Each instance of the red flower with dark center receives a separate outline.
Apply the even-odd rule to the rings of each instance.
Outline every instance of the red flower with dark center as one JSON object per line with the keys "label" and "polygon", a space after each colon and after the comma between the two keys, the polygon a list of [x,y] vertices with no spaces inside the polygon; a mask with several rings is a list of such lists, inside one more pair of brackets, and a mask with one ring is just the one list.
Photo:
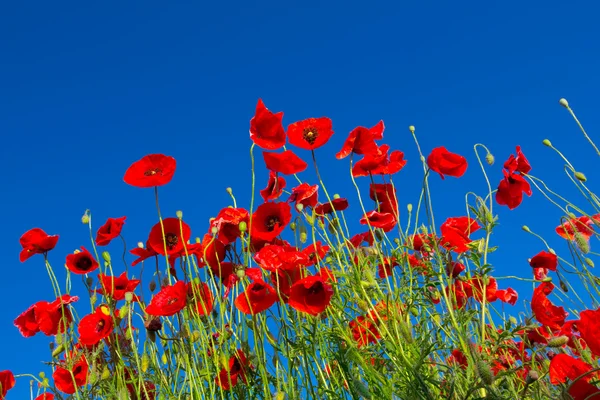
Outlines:
{"label": "red flower with dark center", "polygon": [[103,226],[98,229],[95,241],[97,246],[105,246],[109,244],[112,240],[120,235],[121,231],[127,217],[121,217],[119,218],[108,218],[107,222]]}
{"label": "red flower with dark center", "polygon": [[469,237],[470,234],[475,232],[481,228],[477,221],[468,217],[457,217],[455,218],[449,218],[442,224],[440,229],[442,234],[441,243],[447,248],[459,253],[469,250],[467,245],[473,241]]}
{"label": "red flower with dark center", "polygon": [[244,292],[239,294],[235,300],[234,303],[238,310],[244,313],[253,315],[261,312],[269,308],[277,301],[278,297],[276,291],[268,284],[261,280],[256,280],[248,286]]}
{"label": "red flower with dark center", "polygon": [[378,152],[378,147],[374,140],[383,140],[383,132],[385,128],[383,121],[370,128],[367,128],[360,126],[351,131],[342,148],[336,155],[336,159],[343,159],[352,153],[359,154],[367,154],[375,152]]}
{"label": "red flower with dark center", "polygon": [[334,133],[332,129],[332,122],[329,118],[323,117],[321,118],[311,118],[296,122],[288,126],[287,133],[290,144],[306,150],[314,150],[324,145]]}
{"label": "red flower with dark center", "polygon": [[397,225],[397,221],[394,215],[389,213],[382,213],[375,211],[371,211],[364,216],[360,221],[361,224],[366,225],[368,224],[373,227],[382,229],[386,232],[390,231]]}
{"label": "red flower with dark center", "polygon": [[298,311],[306,313],[315,316],[323,312],[329,304],[333,293],[332,287],[320,275],[309,276],[296,282],[292,285],[288,305]]}
{"label": "red flower with dark center", "polygon": [[147,243],[145,248],[137,247],[131,250],[130,249],[130,253],[138,257],[138,258],[131,263],[131,266],[134,266],[142,262],[151,257],[157,256],[159,254],[151,248]]}
{"label": "red flower with dark center", "polygon": [[152,154],[146,156],[132,164],[127,170],[124,176],[124,182],[132,186],[142,188],[152,187],[165,185],[171,181],[176,169],[176,160],[172,157],[161,154]]}
{"label": "red flower with dark center", "polygon": [[102,288],[97,291],[99,293],[112,298],[113,300],[117,301],[124,300],[126,292],[133,292],[141,281],[136,279],[128,280],[127,275],[124,271],[120,276],[116,278],[113,276],[108,276],[104,274],[99,274],[99,278]]}
{"label": "red flower with dark center", "polygon": [[245,383],[248,381],[246,375],[251,367],[244,353],[241,349],[238,349],[234,355],[229,360],[227,369],[223,368],[215,379],[217,385],[224,390],[229,390],[236,385],[240,379]]}
{"label": "red flower with dark center", "polygon": [[496,194],[496,200],[499,205],[507,205],[511,210],[517,207],[521,204],[523,197],[523,192],[529,196],[533,195],[530,185],[521,175],[510,173],[503,169],[504,178],[499,185]]}
{"label": "red flower with dark center", "polygon": [[[566,221],[556,228],[557,234],[563,238],[569,240],[574,240],[576,232],[581,235],[586,239],[589,239],[594,233],[594,228],[593,230],[594,223],[592,219],[586,216],[582,216],[577,218],[571,218]],[[596,219],[596,216],[592,217]]]}
{"label": "red flower with dark center", "polygon": [[531,267],[536,269],[541,268],[547,269],[553,271],[557,271],[558,259],[556,255],[546,251],[542,251],[528,261]]}
{"label": "red flower with dark center", "polygon": [[343,198],[335,198],[330,201],[332,202],[322,203],[318,203],[314,208],[316,214],[322,216],[333,213],[333,211],[343,211],[347,209],[349,205],[347,199]]}
{"label": "red flower with dark center", "polygon": [[292,193],[287,201],[296,203],[295,205],[301,204],[305,207],[315,207],[318,201],[318,185],[310,185],[306,183],[303,183],[298,186],[292,189]]}
{"label": "red flower with dark center", "polygon": [[257,207],[257,208],[252,217],[251,232],[253,238],[268,241],[275,239],[285,228],[292,218],[290,206],[285,202],[271,203],[265,203]]}
{"label": "red flower with dark center", "polygon": [[263,156],[267,169],[273,172],[288,175],[296,174],[307,169],[307,164],[289,149],[281,153],[263,152]]}
{"label": "red flower with dark center", "polygon": [[504,290],[497,290],[496,293],[496,298],[505,303],[507,303],[511,305],[515,305],[517,300],[518,300],[518,296],[517,292],[513,289],[512,288],[508,288]]}
{"label": "red flower with dark center", "polygon": [[560,329],[568,315],[562,307],[555,306],[547,297],[554,289],[554,285],[550,282],[543,282],[535,289],[532,297],[531,306],[534,317],[542,324],[554,329]]}
{"label": "red flower with dark center", "polygon": [[399,215],[398,208],[398,204],[396,194],[396,190],[392,184],[379,184],[371,183],[369,192],[370,198],[378,203],[378,211],[385,213],[389,213],[393,215],[396,219]]}
{"label": "red flower with dark center", "polygon": [[78,361],[74,363],[71,369],[67,369],[68,367],[64,364],[56,368],[52,375],[55,385],[58,390],[67,394],[73,394],[76,392],[76,388],[87,384],[89,367],[87,361],[84,356],[81,356]]}
{"label": "red flower with dark center", "polygon": [[[159,254],[166,255],[176,254],[185,248],[185,245],[189,240],[191,236],[191,229],[187,224],[177,218],[167,218],[163,220],[163,225],[161,226],[160,222],[153,226],[149,235],[148,244],[153,250]],[[163,238],[163,228],[164,230],[164,241]]]}
{"label": "red flower with dark center", "polygon": [[96,309],[94,313],[88,315],[82,318],[78,325],[79,341],[80,343],[87,346],[93,346],[109,336],[112,332],[114,326],[113,319],[107,306],[103,305]]}
{"label": "red flower with dark center", "polygon": [[275,150],[280,148],[285,145],[286,137],[284,129],[282,124],[283,112],[274,113],[268,110],[261,99],[259,99],[256,108],[255,116],[250,120],[250,138],[259,147],[270,150]]}
{"label": "red flower with dark center", "polygon": [[196,309],[199,315],[208,315],[212,312],[213,308],[214,297],[207,284],[203,282],[198,283],[190,283],[188,286],[188,294],[191,299],[191,302],[196,305]]}
{"label": "red flower with dark center", "polygon": [[145,312],[150,315],[157,316],[171,316],[179,312],[185,307],[187,303],[188,285],[182,281],[178,281],[173,285],[163,287],[152,299],[150,304],[146,307]]}
{"label": "red flower with dark center", "polygon": [[247,210],[243,208],[232,208],[226,207],[221,210],[214,220],[211,221],[209,233],[211,233],[213,227],[218,229],[217,238],[224,244],[234,243],[241,235],[239,228],[240,223],[245,222],[248,226],[249,222],[249,214]]}
{"label": "red flower with dark center", "polygon": [[13,373],[9,370],[3,370],[5,371],[0,371],[0,400],[4,399],[8,391],[14,387],[16,382]]}
{"label": "red flower with dark center", "polygon": [[89,251],[82,246],[80,251],[74,254],[71,254],[66,257],[66,267],[72,272],[76,274],[86,274],[95,270],[99,267],[98,263],[93,257]]}
{"label": "red flower with dark center", "polygon": [[504,168],[510,173],[519,172],[522,174],[527,174],[531,171],[531,167],[528,161],[522,152],[520,146],[516,146],[516,150],[517,156],[510,155],[509,159],[504,163]]}
{"label": "red flower with dark center", "polygon": [[330,249],[327,245],[323,246],[321,242],[317,241],[315,244],[311,244],[304,249],[303,248],[302,253],[308,257],[309,261],[305,266],[311,266],[315,265],[317,261],[323,260],[325,256]]}
{"label": "red flower with dark center", "polygon": [[430,169],[440,175],[442,179],[445,179],[445,175],[456,177],[461,177],[465,172],[467,168],[467,162],[466,158],[457,154],[449,152],[445,147],[437,147],[431,152],[427,159],[427,163]]}
{"label": "red flower with dark center", "polygon": [[286,185],[286,182],[284,178],[279,176],[274,172],[270,171],[268,184],[265,189],[260,190],[260,194],[265,202],[275,200],[281,196]]}
{"label": "red flower with dark center", "polygon": [[600,309],[596,310],[586,310],[581,312],[579,321],[577,321],[576,326],[580,333],[581,337],[586,343],[588,347],[595,356],[600,356]]}
{"label": "red flower with dark center", "polygon": [[[593,369],[592,366],[567,354],[557,354],[551,359],[549,370],[550,382],[555,385],[568,382],[566,380],[575,380]],[[579,380],[588,382],[592,378],[594,374],[589,374]]]}
{"label": "red flower with dark center", "polygon": [[45,254],[55,247],[59,238],[59,235],[47,235],[41,228],[33,228],[23,234],[20,239],[20,243],[23,249],[20,253],[20,261],[23,262],[35,254]]}

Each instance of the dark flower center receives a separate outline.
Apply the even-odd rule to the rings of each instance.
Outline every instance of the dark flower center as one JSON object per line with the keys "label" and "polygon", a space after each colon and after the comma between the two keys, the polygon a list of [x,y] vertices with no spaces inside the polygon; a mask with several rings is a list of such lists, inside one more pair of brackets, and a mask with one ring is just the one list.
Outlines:
{"label": "dark flower center", "polygon": [[254,284],[251,289],[252,292],[260,292],[264,290],[265,288],[262,284],[256,283],[258,284]]}
{"label": "dark flower center", "polygon": [[304,129],[303,134],[303,139],[312,145],[316,140],[318,138],[319,134],[317,129],[313,127],[308,127]]}
{"label": "dark flower center", "polygon": [[270,216],[267,220],[266,219],[265,226],[269,232],[273,231],[275,229],[276,225],[280,225],[281,222],[278,216]]}
{"label": "dark flower center", "polygon": [[100,320],[100,322],[99,320],[96,326],[96,331],[99,332],[102,330],[105,324],[105,321],[104,320]]}
{"label": "dark flower center", "polygon": [[149,169],[144,172],[144,175],[147,176],[152,176],[158,174],[162,174],[162,169],[160,168],[152,168],[154,169]]}
{"label": "dark flower center", "polygon": [[312,295],[321,293],[323,290],[323,286],[322,282],[316,281],[308,290],[308,294]]}
{"label": "dark flower center", "polygon": [[172,233],[169,233],[165,235],[166,245],[169,250],[172,250],[177,245],[179,240],[177,235]]}
{"label": "dark flower center", "polygon": [[92,265],[92,260],[88,257],[82,257],[77,261],[76,265],[79,270],[84,271],[91,269]]}

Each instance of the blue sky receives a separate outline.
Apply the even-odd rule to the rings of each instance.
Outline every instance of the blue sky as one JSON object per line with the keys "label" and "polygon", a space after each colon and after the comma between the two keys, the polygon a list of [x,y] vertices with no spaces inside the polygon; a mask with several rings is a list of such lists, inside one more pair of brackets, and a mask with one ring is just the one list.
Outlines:
{"label": "blue sky", "polygon": [[[0,148],[3,216],[0,237],[4,274],[0,284],[0,327],[4,341],[2,370],[37,373],[48,356],[47,337],[23,339],[12,325],[13,319],[35,301],[53,299],[41,256],[19,264],[19,235],[34,226],[62,236],[50,259],[56,269],[60,269],[66,255],[82,245],[89,245],[86,229],[79,221],[85,209],[91,209],[97,225],[109,217],[128,216],[124,232],[131,248],[144,239],[156,219],[152,191],[129,187],[121,181],[124,171],[134,161],[149,153],[162,152],[178,159],[178,169],[172,183],[161,192],[162,213],[172,217],[181,208],[196,237],[206,232],[208,219],[230,203],[225,187],[232,186],[241,204],[247,204],[249,185],[248,126],[259,96],[273,111],[284,111],[285,124],[309,117],[330,116],[336,135],[317,155],[330,191],[356,200],[349,179],[337,179],[349,166],[333,158],[350,130],[358,125],[371,126],[382,119],[386,122],[385,142],[405,153],[409,165],[396,177],[402,211],[407,203],[416,203],[422,175],[418,155],[407,128],[415,124],[424,152],[441,145],[466,156],[471,165],[463,180],[432,178],[433,201],[439,211],[438,223],[450,216],[464,214],[464,193],[469,189],[483,193],[485,185],[471,148],[477,141],[489,145],[498,163],[489,169],[493,185],[501,179],[501,164],[519,143],[533,166],[532,174],[543,178],[557,188],[564,184],[561,161],[540,142],[549,137],[588,177],[593,189],[595,155],[557,99],[566,96],[591,134],[600,131],[597,95],[600,91],[597,6],[589,2],[423,2],[265,2],[140,2],[91,4],[4,2],[0,7]],[[552,231],[561,215],[536,193],[515,211],[499,208],[501,226],[494,238],[504,252],[494,259],[499,275],[529,274],[527,259],[543,249],[540,242],[519,230],[523,223],[555,240]],[[28,394],[26,379],[21,379],[9,399]],[[264,187],[266,176],[258,176],[258,187]]]}

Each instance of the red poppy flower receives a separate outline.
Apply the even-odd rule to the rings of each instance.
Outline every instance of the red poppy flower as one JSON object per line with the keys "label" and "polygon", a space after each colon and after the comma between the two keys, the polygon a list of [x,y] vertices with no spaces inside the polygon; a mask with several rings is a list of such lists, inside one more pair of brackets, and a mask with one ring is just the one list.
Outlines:
{"label": "red poppy flower", "polygon": [[387,277],[392,275],[392,271],[394,267],[398,266],[399,264],[396,259],[392,257],[393,258],[385,258],[383,263],[379,264],[378,267],[378,276],[383,279]]}
{"label": "red poppy flower", "polygon": [[291,246],[271,245],[264,247],[254,255],[254,259],[262,268],[268,271],[275,271],[280,269],[289,271],[296,270],[301,267],[310,264],[310,259],[308,255]]}
{"label": "red poppy flower", "polygon": [[523,197],[523,192],[529,196],[533,194],[529,183],[519,174],[509,173],[505,170],[503,170],[504,178],[499,185],[496,194],[496,200],[499,205],[507,205],[511,210],[517,207],[521,204]]}
{"label": "red poppy flower", "polygon": [[354,235],[353,237],[349,239],[350,244],[355,248],[357,248],[364,242],[365,242],[370,246],[372,246],[374,242],[374,238],[372,233],[369,231],[366,232]]}
{"label": "red poppy flower", "polygon": [[302,312],[315,316],[323,312],[329,304],[333,293],[332,287],[320,276],[309,276],[294,283],[291,288],[289,302],[290,307]]}
{"label": "red poppy flower", "polygon": [[469,298],[473,296],[473,292],[472,290],[471,283],[467,281],[457,280],[451,286],[446,287],[446,292],[454,302],[456,308],[462,308],[466,303]]}
{"label": "red poppy flower", "polygon": [[93,257],[89,251],[82,246],[80,251],[73,254],[69,254],[66,258],[66,267],[72,272],[76,274],[86,274],[95,270],[99,267],[98,263]]}
{"label": "red poppy flower", "polygon": [[371,183],[369,192],[370,198],[378,203],[378,210],[383,213],[389,213],[393,215],[397,218],[399,214],[398,209],[398,204],[396,195],[396,191],[393,185],[388,183],[384,184],[379,184]]}
{"label": "red poppy flower", "polygon": [[56,246],[59,236],[57,235],[47,235],[41,228],[33,228],[23,234],[20,239],[20,243],[23,248],[20,254],[20,261],[23,262],[35,254],[45,254]]}
{"label": "red poppy flower", "polygon": [[319,260],[323,260],[325,256],[330,249],[328,245],[323,246],[321,242],[317,240],[317,242],[308,246],[301,252],[308,257],[309,262],[304,266],[310,266],[314,265]]}
{"label": "red poppy flower", "polygon": [[320,118],[311,118],[288,125],[287,134],[290,144],[306,150],[314,150],[324,145],[334,133],[332,129],[332,122],[329,118],[324,117]]}
{"label": "red poppy flower", "polygon": [[307,164],[294,153],[290,150],[287,150],[281,153],[263,152],[263,156],[267,169],[273,172],[288,175],[295,174],[306,170]]}
{"label": "red poppy flower", "polygon": [[229,360],[227,369],[222,369],[219,373],[215,380],[217,385],[224,390],[229,390],[239,382],[240,378],[245,384],[247,381],[247,377],[248,369],[251,368],[249,363],[244,353],[241,349],[238,349],[234,355]]}
{"label": "red poppy flower", "polygon": [[547,269],[553,271],[557,271],[558,259],[556,255],[546,251],[542,251],[528,261],[532,268],[542,268]]}
{"label": "red poppy flower", "polygon": [[448,364],[453,365],[459,365],[462,369],[466,369],[468,366],[468,361],[466,357],[462,351],[458,349],[454,349],[451,354],[448,358],[447,360]]}
{"label": "red poppy flower", "polygon": [[108,218],[107,222],[103,226],[98,229],[97,234],[95,241],[97,246],[105,246],[109,244],[112,240],[120,235],[121,231],[127,217],[122,217],[120,218]]}
{"label": "red poppy flower", "polygon": [[492,277],[475,277],[469,280],[470,287],[473,298],[479,302],[482,302],[483,296],[485,291],[486,302],[493,302],[497,299],[496,294],[498,287],[496,279]]}
{"label": "red poppy flower", "polygon": [[350,329],[354,340],[359,348],[371,343],[376,343],[380,338],[381,340],[381,335],[375,321],[371,317],[367,316],[359,316],[353,320],[349,324]]}
{"label": "red poppy flower", "polygon": [[292,286],[294,284],[302,278],[302,269],[297,269],[287,270],[279,269],[271,272],[271,276],[270,278],[275,288],[278,295],[284,303],[288,303]]}
{"label": "red poppy flower", "polygon": [[[150,233],[148,241],[148,245],[156,252],[163,255],[169,255],[177,253],[185,248],[184,246],[189,240],[191,236],[191,229],[187,224],[177,218],[167,218],[163,220],[163,225],[161,226],[160,222],[153,226]],[[164,228],[164,241],[163,238],[163,226]]]}
{"label": "red poppy flower", "polygon": [[565,320],[568,315],[565,311],[563,307],[557,307],[546,297],[554,290],[554,285],[550,282],[543,282],[535,289],[532,297],[531,306],[533,314],[540,323],[554,329],[559,329],[564,324]]}
{"label": "red poppy flower", "polygon": [[406,245],[416,251],[423,252],[428,252],[435,248],[435,235],[431,234],[415,234],[410,236],[409,236],[406,242]]}
{"label": "red poppy flower", "polygon": [[212,312],[214,299],[213,295],[208,286],[204,281],[199,283],[190,283],[188,286],[188,295],[191,299],[191,302],[196,305],[196,309],[199,315],[208,315]]}
{"label": "red poppy flower", "polygon": [[582,339],[584,340],[591,351],[595,356],[600,356],[600,309],[596,310],[586,310],[581,312],[579,321],[576,324]]}
{"label": "red poppy flower", "polygon": [[176,169],[176,160],[172,157],[161,154],[150,154],[135,162],[128,168],[124,176],[124,182],[132,186],[143,188],[159,186],[165,185],[171,181]]}
{"label": "red poppy flower", "polygon": [[132,267],[142,262],[151,257],[157,256],[159,254],[151,248],[147,243],[145,248],[143,248],[137,247],[131,250],[130,249],[130,253],[137,256],[138,258],[131,263]]}
{"label": "red poppy flower", "polygon": [[359,154],[367,154],[379,151],[378,150],[378,146],[374,141],[383,139],[383,132],[385,128],[383,121],[370,128],[367,128],[360,126],[351,131],[342,148],[336,155],[336,159],[343,159],[352,153]]}
{"label": "red poppy flower", "polygon": [[195,255],[198,260],[198,267],[203,267],[202,260],[203,255],[204,251],[203,247],[201,243],[194,243],[192,244],[186,245],[186,247],[182,249],[178,252],[168,256],[168,260],[171,267],[174,268],[176,260],[183,257],[191,257]]}
{"label": "red poppy flower", "polygon": [[509,173],[520,172],[521,174],[525,174],[530,173],[531,167],[528,161],[522,152],[520,146],[516,146],[516,150],[517,156],[510,155],[509,159],[504,163],[504,167]]}
{"label": "red poppy flower", "polygon": [[78,330],[80,343],[87,346],[92,346],[97,344],[103,339],[107,338],[112,332],[114,324],[113,319],[107,306],[103,305],[96,309],[93,313],[83,317],[79,323]]}
{"label": "red poppy flower", "polygon": [[600,392],[597,387],[589,382],[595,374],[588,374],[593,368],[592,366],[567,354],[557,354],[551,359],[549,370],[550,382],[555,385],[567,382],[567,379],[573,381],[582,376],[584,376],[571,385],[568,391],[570,396],[575,400],[582,400],[596,397],[595,394]]}
{"label": "red poppy flower", "polygon": [[470,234],[475,232],[481,228],[477,221],[468,217],[458,217],[454,218],[448,218],[441,226],[442,239],[441,240],[445,247],[459,253],[469,250],[467,245],[473,241],[469,237]]}
{"label": "red poppy flower", "polygon": [[445,179],[445,175],[456,177],[461,177],[465,172],[467,168],[467,162],[466,158],[457,154],[449,152],[445,147],[438,147],[433,150],[427,159],[427,164],[432,171],[439,173],[442,179]]}
{"label": "red poppy flower", "polygon": [[[576,218],[571,218],[560,225],[556,229],[557,234],[563,238],[569,240],[575,240],[575,234],[578,233],[584,237],[585,239],[589,239],[594,233],[594,228],[593,230],[594,222],[590,217],[584,216]],[[596,219],[596,215],[592,218]]]}
{"label": "red poppy flower", "polygon": [[321,216],[333,213],[333,211],[343,211],[347,209],[349,205],[347,199],[343,198],[334,198],[331,202],[323,203],[318,203],[314,208],[316,214]]}
{"label": "red poppy flower", "polygon": [[331,284],[336,283],[337,281],[336,277],[330,269],[326,267],[324,267],[317,271],[317,275],[319,275],[327,282]]}
{"label": "red poppy flower", "polygon": [[305,207],[315,207],[318,201],[318,185],[310,185],[306,183],[303,183],[292,189],[292,193],[287,201],[296,203],[295,205],[301,204]]}
{"label": "red poppy flower", "polygon": [[227,244],[235,242],[240,237],[241,233],[239,229],[239,226],[241,222],[249,223],[249,214],[247,210],[243,208],[231,208],[227,207],[222,209],[216,217],[210,222],[210,229],[215,228],[218,230],[217,237],[223,244]]}
{"label": "red poppy flower", "polygon": [[374,175],[392,175],[400,171],[406,164],[406,160],[404,160],[404,153],[400,151],[396,150],[389,154],[389,145],[382,145],[376,153],[370,153],[365,155],[362,159],[355,163],[352,169],[352,175],[355,177]]}
{"label": "red poppy flower", "polygon": [[179,281],[172,285],[163,287],[152,299],[150,304],[146,308],[146,313],[155,316],[171,316],[179,312],[186,306],[187,302],[188,286],[183,281]]}
{"label": "red poppy flower", "polygon": [[285,145],[286,137],[284,129],[282,124],[283,112],[274,113],[268,110],[261,99],[259,99],[256,108],[255,116],[250,120],[250,138],[259,147],[270,150],[275,150],[280,148]]}
{"label": "red poppy flower", "polygon": [[275,200],[281,196],[286,185],[286,182],[284,178],[279,176],[274,172],[270,170],[269,176],[269,180],[266,188],[261,190],[260,189],[260,194],[265,202]]}
{"label": "red poppy flower", "polygon": [[464,264],[457,262],[452,261],[446,264],[446,271],[448,275],[453,277],[454,278],[458,277],[466,268]]}
{"label": "red poppy flower", "polygon": [[290,206],[285,202],[271,203],[265,203],[257,207],[257,208],[252,217],[251,229],[251,233],[254,238],[266,241],[270,241],[276,238],[285,228],[292,218]]}
{"label": "red poppy flower", "polygon": [[213,271],[221,279],[221,275],[218,272],[222,263],[225,257],[225,252],[226,252],[224,243],[217,239],[207,234],[203,238],[202,244],[203,248],[203,257],[204,261]]}
{"label": "red poppy flower", "polygon": [[43,301],[37,302],[15,319],[14,324],[19,330],[24,337],[30,337],[41,331],[48,336],[52,336],[65,331],[72,321],[72,315],[70,310],[67,305],[78,300],[76,296],[64,295],[50,303]]}
{"label": "red poppy flower", "polygon": [[498,290],[496,292],[496,298],[505,303],[507,303],[511,305],[515,305],[518,299],[518,295],[516,291],[515,290],[511,288],[506,288],[508,289]]}
{"label": "red poppy flower", "polygon": [[248,286],[244,292],[239,294],[234,303],[238,310],[244,313],[253,315],[261,312],[269,308],[277,301],[278,297],[276,291],[268,284],[261,280],[256,280]]}
{"label": "red poppy flower", "polygon": [[117,301],[124,300],[126,292],[133,292],[141,281],[136,279],[130,280],[127,277],[124,271],[120,276],[116,278],[113,276],[108,276],[104,274],[99,274],[99,278],[102,288],[98,290],[98,293],[108,296]]}
{"label": "red poppy flower", "polygon": [[5,371],[0,371],[0,400],[5,398],[6,395],[8,391],[14,387],[16,382],[13,373],[9,370],[3,370]]}
{"label": "red poppy flower", "polygon": [[81,356],[73,365],[71,369],[67,369],[68,367],[64,364],[57,367],[52,375],[55,385],[58,390],[67,394],[73,394],[76,392],[76,388],[87,384],[89,366],[85,357]]}
{"label": "red poppy flower", "polygon": [[54,394],[50,393],[43,393],[35,398],[34,400],[54,400],[55,398]]}
{"label": "red poppy flower", "polygon": [[361,225],[365,225],[369,224],[373,227],[382,229],[386,232],[390,231],[397,225],[397,221],[394,215],[389,213],[382,213],[375,211],[371,211],[364,216],[360,221]]}

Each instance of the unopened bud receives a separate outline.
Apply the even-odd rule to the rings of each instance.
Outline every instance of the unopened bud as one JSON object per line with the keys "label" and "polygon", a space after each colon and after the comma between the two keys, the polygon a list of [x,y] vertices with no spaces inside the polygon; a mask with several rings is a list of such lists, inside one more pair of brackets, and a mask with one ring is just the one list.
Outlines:
{"label": "unopened bud", "polygon": [[246,232],[247,230],[247,223],[245,221],[241,221],[238,226],[239,231],[242,232]]}
{"label": "unopened bud", "polygon": [[517,320],[514,316],[510,316],[509,319],[510,323],[513,325],[517,325],[518,321]]}
{"label": "unopened bud", "polygon": [[93,282],[93,278],[90,276],[88,276],[85,281],[87,286],[89,287],[92,286]]}
{"label": "unopened bud", "polygon": [[149,288],[151,292],[154,292],[156,288],[157,285],[155,281],[153,280],[152,280],[149,285]]}
{"label": "unopened bud", "polygon": [[103,380],[107,379],[111,377],[111,373],[109,368],[106,366],[105,366],[102,372],[101,376],[101,380]]}
{"label": "unopened bud", "polygon": [[340,195],[336,193],[336,194],[333,195],[333,199],[339,199],[341,196]]}
{"label": "unopened bud", "polygon": [[425,157],[424,156],[420,156],[420,160],[423,164],[425,161]]}
{"label": "unopened bud", "polygon": [[295,222],[291,222],[289,225],[290,229],[293,231],[297,230],[296,229],[296,224]]}
{"label": "unopened bud", "polygon": [[141,358],[141,371],[144,373],[148,370],[150,362],[148,355],[144,354]]}
{"label": "unopened bud", "polygon": [[159,317],[150,317],[152,318],[145,321],[144,320],[144,325],[147,330],[147,331],[154,332],[158,331],[162,329],[162,322],[161,322]]}
{"label": "unopened bud", "polygon": [[129,311],[129,307],[126,305],[119,309],[119,317],[120,319],[124,319],[127,315]]}
{"label": "unopened bud", "polygon": [[544,282],[549,283],[547,282],[552,282],[552,277],[548,276],[544,278],[543,277],[542,282]]}
{"label": "unopened bud", "polygon": [[101,255],[103,259],[106,263],[110,263],[111,261],[111,257],[108,251],[103,251],[101,254]]}
{"label": "unopened bud", "polygon": [[531,233],[531,232],[530,228],[526,225],[523,225],[522,228],[522,230],[526,232]]}
{"label": "unopened bud", "polygon": [[574,241],[579,250],[584,254],[588,254],[590,251],[590,246],[588,241],[585,236],[583,236],[580,232],[576,231],[574,234]]}
{"label": "unopened bud", "polygon": [[568,343],[569,339],[568,337],[563,335],[563,336],[554,337],[548,341],[547,347],[556,348],[561,347],[566,344]]}
{"label": "unopened bud", "polygon": [[218,228],[216,227],[212,227],[211,230],[212,235],[216,235],[218,232]]}
{"label": "unopened bud", "polygon": [[576,178],[577,179],[582,182],[586,182],[587,180],[586,176],[581,172],[575,172],[575,174],[574,174]]}
{"label": "unopened bud", "polygon": [[490,385],[493,383],[494,376],[488,364],[481,360],[479,362],[478,360],[476,367],[477,367],[477,371],[479,376],[485,384]]}
{"label": "unopened bud", "polygon": [[594,264],[593,260],[592,260],[589,258],[585,258],[584,261],[589,267],[594,268]]}
{"label": "unopened bud", "polygon": [[490,153],[488,152],[485,157],[485,159],[488,165],[493,165],[495,161],[495,157]]}
{"label": "unopened bud", "polygon": [[413,205],[410,203],[408,204],[407,205],[407,209],[408,213],[411,213],[413,209]]}
{"label": "unopened bud", "polygon": [[226,190],[229,195],[232,195],[232,189],[231,187],[227,187]]}
{"label": "unopened bud", "polygon": [[559,100],[559,104],[564,107],[568,109],[569,108],[569,104],[567,100],[564,98],[562,98]]}
{"label": "unopened bud", "polygon": [[137,247],[143,249],[145,247],[143,242],[138,242]]}
{"label": "unopened bud", "polygon": [[408,128],[411,133],[414,134],[415,132],[415,126],[411,125],[412,126],[408,126],[410,127]]}
{"label": "unopened bud", "polygon": [[246,276],[245,267],[244,269],[243,267],[236,270],[236,276],[240,279],[241,279]]}
{"label": "unopened bud", "polygon": [[183,215],[182,211],[181,210],[177,210],[179,211],[176,211],[176,217],[180,220],[182,219]]}
{"label": "unopened bud", "polygon": [[301,232],[299,238],[301,243],[304,244],[306,243],[308,238],[307,237],[307,233],[305,232]]}
{"label": "unopened bud", "polygon": [[86,210],[86,211],[82,217],[81,218],[81,222],[86,225],[89,224],[90,220],[90,218],[88,212],[90,210]]}
{"label": "unopened bud", "polygon": [[64,344],[61,344],[54,348],[54,349],[52,352],[52,357],[56,357],[62,353],[65,349],[65,348]]}
{"label": "unopened bud", "polygon": [[561,289],[564,293],[567,293],[569,291],[567,286],[565,282],[561,279],[559,277],[559,285]]}

